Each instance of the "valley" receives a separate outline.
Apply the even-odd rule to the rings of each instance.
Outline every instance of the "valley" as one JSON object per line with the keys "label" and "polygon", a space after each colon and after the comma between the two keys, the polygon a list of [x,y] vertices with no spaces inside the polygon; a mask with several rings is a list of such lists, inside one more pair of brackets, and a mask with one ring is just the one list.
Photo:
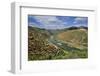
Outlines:
{"label": "valley", "polygon": [[88,56],[88,31],[87,27],[73,27],[62,29],[51,30],[34,27],[28,26],[28,58],[29,62],[31,60],[46,60],[50,59],[48,60],[63,59],[72,59],[83,58],[87,58]]}

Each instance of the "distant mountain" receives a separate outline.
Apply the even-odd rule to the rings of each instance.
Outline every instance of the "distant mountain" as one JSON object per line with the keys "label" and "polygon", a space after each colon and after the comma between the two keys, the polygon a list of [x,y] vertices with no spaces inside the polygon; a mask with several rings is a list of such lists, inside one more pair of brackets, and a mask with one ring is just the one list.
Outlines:
{"label": "distant mountain", "polygon": [[81,29],[85,29],[88,30],[88,27],[82,26],[78,27]]}
{"label": "distant mountain", "polygon": [[66,29],[70,30],[79,29],[84,29],[88,30],[88,27],[82,26],[79,27],[73,26]]}

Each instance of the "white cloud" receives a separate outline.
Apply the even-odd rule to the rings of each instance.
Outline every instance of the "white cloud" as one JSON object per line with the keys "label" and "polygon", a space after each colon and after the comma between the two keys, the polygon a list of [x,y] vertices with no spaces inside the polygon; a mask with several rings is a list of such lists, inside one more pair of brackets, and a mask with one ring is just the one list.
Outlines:
{"label": "white cloud", "polygon": [[74,23],[83,22],[84,22],[88,19],[85,17],[79,17],[75,18],[75,19]]}
{"label": "white cloud", "polygon": [[56,18],[58,17],[54,16],[34,16],[35,19],[42,24],[41,26],[46,28],[49,29],[47,28],[52,29],[58,29],[66,27],[65,26],[65,22],[62,21]]}

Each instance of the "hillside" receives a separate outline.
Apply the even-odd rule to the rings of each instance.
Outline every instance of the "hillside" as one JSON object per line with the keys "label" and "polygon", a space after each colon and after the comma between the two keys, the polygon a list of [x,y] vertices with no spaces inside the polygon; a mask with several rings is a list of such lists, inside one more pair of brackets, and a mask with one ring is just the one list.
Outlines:
{"label": "hillside", "polygon": [[57,48],[53,43],[52,45],[49,41],[48,43],[48,40],[50,36],[50,35],[47,30],[37,28],[33,27],[28,27],[28,60],[39,60],[52,59],[56,59],[57,57],[61,58],[59,57],[65,55],[64,51],[60,50],[60,48]]}
{"label": "hillside", "polygon": [[28,26],[28,58],[29,62],[31,60],[46,60],[50,59],[48,60],[57,59],[67,59],[82,58],[87,58],[88,56],[88,51],[87,47],[88,43],[87,44],[88,40],[88,29],[85,27],[74,27],[74,28],[72,27],[63,29],[49,30],[44,29],[35,27]]}
{"label": "hillside", "polygon": [[87,30],[85,29],[76,29],[74,30],[69,30],[58,34],[57,37],[59,40],[65,41],[65,43],[69,43],[71,46],[79,48],[82,46],[86,46],[85,45],[87,46],[88,36]]}

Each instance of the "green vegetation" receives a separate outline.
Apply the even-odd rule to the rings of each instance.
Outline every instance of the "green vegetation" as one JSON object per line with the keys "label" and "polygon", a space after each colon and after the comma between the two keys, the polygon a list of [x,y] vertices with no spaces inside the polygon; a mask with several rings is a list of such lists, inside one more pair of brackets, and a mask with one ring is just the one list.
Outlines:
{"label": "green vegetation", "polygon": [[42,29],[34,27],[28,26],[28,59],[29,61],[34,60],[47,60],[62,59],[68,59],[83,58],[87,58],[88,56],[87,45],[88,45],[87,41],[88,43],[88,38],[87,29],[81,28],[74,29],[70,29],[54,30],[50,30]]}

